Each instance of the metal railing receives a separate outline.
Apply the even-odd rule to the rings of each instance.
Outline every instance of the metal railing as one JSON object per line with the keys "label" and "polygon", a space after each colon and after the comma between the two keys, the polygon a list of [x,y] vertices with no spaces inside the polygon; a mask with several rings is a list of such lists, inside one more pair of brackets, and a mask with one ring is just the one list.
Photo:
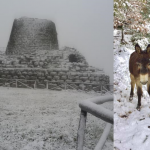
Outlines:
{"label": "metal railing", "polygon": [[89,113],[107,122],[107,124],[101,137],[99,141],[94,150],[100,150],[102,149],[109,134],[111,127],[113,123],[113,112],[107,109],[100,105],[100,104],[104,104],[102,103],[113,101],[113,96],[111,95],[107,96],[103,96],[95,98],[89,99],[90,100],[85,100],[79,103],[79,107],[81,108],[81,111],[79,125],[77,136],[77,146],[76,150],[83,150],[84,144],[84,137],[86,125],[87,113]]}

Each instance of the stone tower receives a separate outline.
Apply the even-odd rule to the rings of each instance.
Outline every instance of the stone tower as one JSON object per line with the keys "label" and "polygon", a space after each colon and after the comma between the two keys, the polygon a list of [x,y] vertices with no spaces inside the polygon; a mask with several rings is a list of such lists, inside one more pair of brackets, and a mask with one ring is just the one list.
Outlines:
{"label": "stone tower", "polygon": [[15,19],[13,24],[12,29],[9,40],[6,50],[6,54],[21,54],[25,52],[25,53],[32,52],[36,50],[47,50],[58,49],[58,42],[56,29],[55,24],[51,21],[44,19],[31,18],[21,17],[23,18]]}

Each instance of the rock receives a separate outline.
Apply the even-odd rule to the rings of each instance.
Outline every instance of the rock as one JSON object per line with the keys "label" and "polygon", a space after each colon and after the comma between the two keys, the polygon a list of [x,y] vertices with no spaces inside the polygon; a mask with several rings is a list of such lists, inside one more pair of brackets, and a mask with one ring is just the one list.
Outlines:
{"label": "rock", "polygon": [[79,89],[84,90],[85,90],[85,86],[86,87],[84,84],[80,84],[79,87]]}
{"label": "rock", "polygon": [[72,82],[72,80],[67,79],[66,82]]}
{"label": "rock", "polygon": [[57,72],[51,72],[50,75],[54,75],[53,76],[57,75]]}
{"label": "rock", "polygon": [[96,82],[100,81],[99,77],[95,77],[95,81],[98,81]]}
{"label": "rock", "polygon": [[87,77],[80,77],[80,80],[85,81],[89,78]]}
{"label": "rock", "polygon": [[45,84],[39,84],[38,83],[37,88],[44,89],[46,88]]}
{"label": "rock", "polygon": [[25,76],[21,75],[20,74],[19,79],[25,79]]}
{"label": "rock", "polygon": [[60,72],[57,74],[62,75],[66,75],[66,73],[64,72]]}
{"label": "rock", "polygon": [[48,89],[53,89],[51,88],[57,87],[57,84],[55,84],[49,83],[48,85]]}
{"label": "rock", "polygon": [[54,78],[55,80],[59,80],[61,78],[58,76],[54,76]]}
{"label": "rock", "polygon": [[93,77],[89,77],[90,82],[91,81],[94,81],[95,78]]}
{"label": "rock", "polygon": [[67,76],[61,76],[62,81],[63,80],[66,80],[67,78]]}
{"label": "rock", "polygon": [[18,79],[18,76],[13,76],[13,79]]}
{"label": "rock", "polygon": [[82,73],[83,78],[84,77],[88,77],[88,73]]}
{"label": "rock", "polygon": [[47,79],[50,80],[52,79],[52,76],[47,76]]}

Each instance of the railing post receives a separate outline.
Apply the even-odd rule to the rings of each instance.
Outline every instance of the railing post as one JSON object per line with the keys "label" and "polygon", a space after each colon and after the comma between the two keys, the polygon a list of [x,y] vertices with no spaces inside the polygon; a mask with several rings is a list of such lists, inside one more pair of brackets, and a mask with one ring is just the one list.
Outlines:
{"label": "railing post", "polygon": [[17,82],[17,78],[16,81],[16,89],[18,87]]}
{"label": "railing post", "polygon": [[46,89],[48,89],[48,81],[46,81]]}
{"label": "railing post", "polygon": [[76,150],[83,150],[84,138],[85,130],[86,126],[87,112],[82,110],[81,111],[80,118],[78,131],[77,138],[77,146]]}
{"label": "railing post", "polygon": [[35,81],[34,88],[36,88],[36,79]]}
{"label": "railing post", "polygon": [[107,123],[103,133],[99,141],[94,150],[102,150],[103,147],[106,141],[112,126],[110,123]]}
{"label": "railing post", "polygon": [[66,80],[65,82],[65,91],[66,89]]}

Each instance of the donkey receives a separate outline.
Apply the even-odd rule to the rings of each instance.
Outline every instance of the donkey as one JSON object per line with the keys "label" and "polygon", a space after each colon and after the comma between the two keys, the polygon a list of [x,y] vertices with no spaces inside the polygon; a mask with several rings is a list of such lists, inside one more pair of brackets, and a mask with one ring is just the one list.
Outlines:
{"label": "donkey", "polygon": [[131,82],[131,89],[129,101],[133,100],[134,90],[135,85],[136,83],[138,99],[137,110],[139,110],[140,112],[141,102],[141,98],[143,93],[142,90],[142,85],[146,85],[147,83],[147,90],[150,96],[150,45],[149,43],[146,49],[142,51],[141,47],[137,44],[135,46],[135,52],[132,53],[129,60],[129,67]]}

